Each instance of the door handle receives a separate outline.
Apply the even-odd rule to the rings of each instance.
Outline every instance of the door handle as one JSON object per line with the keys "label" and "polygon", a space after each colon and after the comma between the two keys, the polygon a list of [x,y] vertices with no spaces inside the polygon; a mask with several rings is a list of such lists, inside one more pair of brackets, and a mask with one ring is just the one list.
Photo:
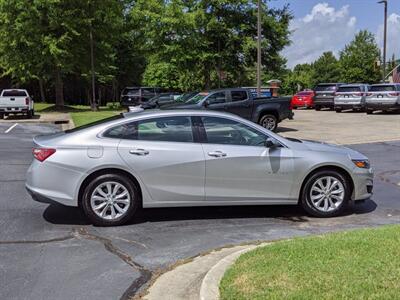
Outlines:
{"label": "door handle", "polygon": [[226,157],[227,155],[227,154],[221,151],[215,151],[211,152],[208,152],[208,155],[214,157]]}
{"label": "door handle", "polygon": [[150,154],[148,153],[150,152],[144,149],[131,149],[133,150],[129,150],[129,153],[134,155],[143,156]]}

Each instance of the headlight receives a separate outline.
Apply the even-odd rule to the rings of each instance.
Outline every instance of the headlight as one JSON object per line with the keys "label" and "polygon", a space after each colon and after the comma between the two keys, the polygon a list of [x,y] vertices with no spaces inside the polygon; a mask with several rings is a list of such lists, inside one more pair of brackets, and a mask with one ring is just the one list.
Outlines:
{"label": "headlight", "polygon": [[360,168],[370,169],[370,165],[369,160],[352,160],[355,165]]}

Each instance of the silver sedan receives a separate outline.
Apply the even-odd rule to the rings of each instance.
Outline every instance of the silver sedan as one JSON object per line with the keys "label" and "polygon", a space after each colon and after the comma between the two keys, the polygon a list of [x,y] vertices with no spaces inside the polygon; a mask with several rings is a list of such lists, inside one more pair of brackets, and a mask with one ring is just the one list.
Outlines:
{"label": "silver sedan", "polygon": [[89,219],[96,225],[120,225],[131,219],[140,207],[214,206],[229,205],[274,205],[278,204],[301,205],[307,213],[319,217],[331,217],[341,214],[350,201],[363,200],[371,197],[373,184],[373,172],[366,156],[347,148],[323,143],[284,138],[265,129],[258,125],[231,114],[208,111],[185,111],[147,111],[136,113],[127,113],[66,132],[34,138],[33,161],[27,173],[26,188],[36,200],[81,207]]}

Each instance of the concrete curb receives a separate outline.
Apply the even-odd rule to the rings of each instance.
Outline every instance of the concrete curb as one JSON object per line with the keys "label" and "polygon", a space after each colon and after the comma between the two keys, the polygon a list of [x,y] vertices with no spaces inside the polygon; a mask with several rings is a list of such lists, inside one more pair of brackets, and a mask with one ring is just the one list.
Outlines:
{"label": "concrete curb", "polygon": [[227,256],[222,259],[209,270],[203,279],[200,289],[200,300],[217,300],[220,298],[219,287],[220,282],[227,269],[234,264],[235,261],[243,254],[256,248],[258,246],[252,245],[247,248],[233,253]]}

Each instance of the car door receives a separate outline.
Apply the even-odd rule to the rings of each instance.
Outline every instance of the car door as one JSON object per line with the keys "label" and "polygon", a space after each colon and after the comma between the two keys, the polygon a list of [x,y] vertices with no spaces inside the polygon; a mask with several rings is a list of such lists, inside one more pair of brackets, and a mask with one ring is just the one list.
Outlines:
{"label": "car door", "polygon": [[267,134],[248,125],[229,118],[203,116],[201,119],[206,141],[203,145],[206,161],[206,176],[205,187],[206,201],[226,201],[231,202],[242,201],[249,202],[281,203],[289,199],[293,182],[293,166],[292,151],[285,147],[268,148],[264,146]]}
{"label": "car door", "polygon": [[131,134],[124,136],[127,138],[121,139],[118,149],[120,155],[126,163],[141,180],[145,185],[153,200],[157,202],[191,202],[204,201],[205,167],[205,162],[203,150],[200,143],[195,143],[191,123],[191,118],[187,116],[174,116],[170,117],[161,117],[142,120],[134,123],[131,127]]}
{"label": "car door", "polygon": [[226,106],[227,100],[226,93],[225,91],[221,91],[219,92],[215,92],[210,94],[205,100],[207,104],[206,108],[208,109],[220,111],[224,111],[226,110]]}
{"label": "car door", "polygon": [[251,118],[252,110],[251,106],[252,102],[248,95],[248,92],[244,90],[232,90],[228,93],[230,93],[230,100],[228,103],[227,101],[226,110],[227,111],[242,117],[246,119],[250,119]]}

